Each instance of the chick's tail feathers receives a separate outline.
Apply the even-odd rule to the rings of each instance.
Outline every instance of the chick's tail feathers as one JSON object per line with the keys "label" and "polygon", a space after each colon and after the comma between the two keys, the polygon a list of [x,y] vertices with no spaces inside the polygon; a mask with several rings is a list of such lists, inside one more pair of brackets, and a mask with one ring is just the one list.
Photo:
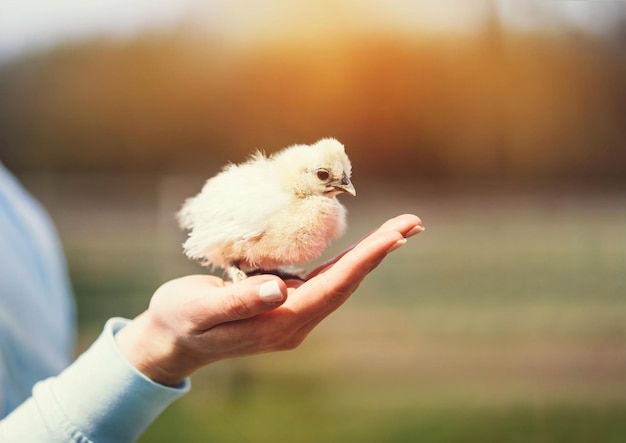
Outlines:
{"label": "chick's tail feathers", "polygon": [[186,200],[180,210],[176,214],[176,219],[180,228],[186,230],[190,230],[194,227],[194,222],[191,208],[197,197],[191,197]]}

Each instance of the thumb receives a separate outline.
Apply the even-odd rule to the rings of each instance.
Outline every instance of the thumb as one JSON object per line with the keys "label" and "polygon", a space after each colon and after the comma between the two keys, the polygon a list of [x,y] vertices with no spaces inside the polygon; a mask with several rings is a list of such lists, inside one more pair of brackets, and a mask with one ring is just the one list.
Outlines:
{"label": "thumb", "polygon": [[200,327],[204,329],[209,329],[219,324],[249,318],[274,309],[283,303],[287,295],[287,289],[285,283],[279,278],[269,275],[260,275],[258,276],[250,277],[236,283],[220,287],[213,287],[209,295],[199,300],[199,306],[196,306],[199,323],[204,323]]}

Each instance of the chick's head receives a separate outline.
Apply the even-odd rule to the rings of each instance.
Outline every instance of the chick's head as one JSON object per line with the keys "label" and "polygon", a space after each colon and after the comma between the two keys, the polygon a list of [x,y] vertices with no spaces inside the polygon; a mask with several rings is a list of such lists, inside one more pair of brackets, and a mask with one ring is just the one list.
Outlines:
{"label": "chick's head", "polygon": [[292,190],[296,196],[303,198],[322,195],[331,198],[340,193],[346,192],[354,196],[356,192],[351,180],[351,164],[343,145],[333,138],[325,138],[312,145],[294,145],[272,156],[273,161],[277,167],[277,172],[282,180],[283,184]]}

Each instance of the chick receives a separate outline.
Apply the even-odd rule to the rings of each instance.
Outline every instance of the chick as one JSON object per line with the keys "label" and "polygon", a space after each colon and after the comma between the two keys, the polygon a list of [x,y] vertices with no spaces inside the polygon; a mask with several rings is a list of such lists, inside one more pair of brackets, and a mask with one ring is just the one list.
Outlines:
{"label": "chick", "polygon": [[198,195],[187,199],[177,216],[181,228],[190,231],[183,247],[185,254],[203,265],[222,268],[233,282],[245,279],[248,273],[265,272],[284,273],[292,266],[299,265],[317,258],[331,241],[342,235],[346,227],[346,210],[336,197],[345,192],[354,196],[356,192],[351,180],[351,164],[342,144],[333,138],[325,138],[312,145],[293,145],[269,156],[257,151],[246,163],[229,164],[218,174],[207,181]]}

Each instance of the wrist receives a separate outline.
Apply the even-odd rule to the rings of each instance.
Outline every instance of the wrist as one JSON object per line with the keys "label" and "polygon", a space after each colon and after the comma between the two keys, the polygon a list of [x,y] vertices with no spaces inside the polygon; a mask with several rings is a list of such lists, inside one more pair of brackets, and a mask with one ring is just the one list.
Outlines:
{"label": "wrist", "polygon": [[135,369],[154,382],[165,386],[174,387],[180,384],[192,372],[182,367],[181,362],[175,355],[175,346],[170,334],[164,333],[164,328],[158,326],[150,317],[147,311],[141,314],[115,334],[115,339],[119,348],[128,361]]}

